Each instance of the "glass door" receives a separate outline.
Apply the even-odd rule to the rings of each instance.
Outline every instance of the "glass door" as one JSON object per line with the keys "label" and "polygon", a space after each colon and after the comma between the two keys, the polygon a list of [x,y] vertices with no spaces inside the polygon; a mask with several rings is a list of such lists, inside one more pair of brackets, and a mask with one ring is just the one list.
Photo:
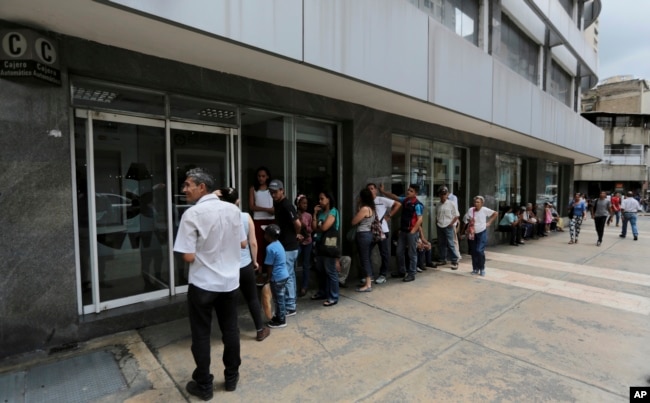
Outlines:
{"label": "glass door", "polygon": [[[182,191],[182,186],[188,170],[199,167],[214,175],[217,187],[236,186],[234,174],[234,158],[229,157],[235,154],[234,129],[189,123],[171,122],[170,136],[171,140],[172,170],[172,207],[173,235],[175,239],[179,223],[183,213],[190,207]],[[176,292],[183,292],[187,290],[189,266],[182,260],[181,256],[174,254],[174,283],[176,287]],[[242,193],[238,188],[241,197]]]}
{"label": "glass door", "polygon": [[158,298],[169,294],[169,269],[168,212],[165,128],[165,121],[94,112],[77,111],[75,122],[75,141],[80,260],[81,296],[85,314],[137,302],[144,299]]}
{"label": "glass door", "polygon": [[204,125],[77,110],[75,121],[75,157],[76,169],[81,301],[85,314],[167,296],[187,290],[187,266],[173,255],[173,242],[181,216],[189,206],[180,190],[187,170],[196,167],[204,168],[214,175],[218,186],[235,186],[235,129]]}

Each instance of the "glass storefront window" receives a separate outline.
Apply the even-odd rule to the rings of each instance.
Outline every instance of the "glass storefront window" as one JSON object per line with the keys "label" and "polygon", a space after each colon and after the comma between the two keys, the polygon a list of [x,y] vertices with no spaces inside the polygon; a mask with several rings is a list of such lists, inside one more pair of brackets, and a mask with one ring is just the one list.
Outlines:
{"label": "glass storefront window", "polygon": [[536,203],[538,204],[538,208],[546,202],[550,202],[557,207],[558,188],[559,176],[559,166],[557,163],[547,162],[545,163],[544,184],[545,184],[544,193],[538,195],[536,199]]}
{"label": "glass storefront window", "polygon": [[392,135],[392,182],[390,190],[394,194],[403,196],[408,186],[413,183],[421,187],[418,197],[425,207],[423,226],[427,238],[432,239],[437,238],[435,223],[435,211],[438,201],[437,189],[441,186],[447,186],[452,193],[457,197],[461,215],[467,204],[466,177],[467,150],[453,145],[400,135]]}
{"label": "glass storefront window", "polygon": [[92,313],[187,291],[188,266],[171,250],[180,220],[189,206],[181,189],[187,170],[197,167],[204,168],[214,176],[218,187],[231,186],[238,188],[243,210],[248,208],[248,189],[258,166],[267,165],[273,177],[284,181],[287,197],[292,201],[296,190],[309,195],[314,202],[319,191],[329,190],[339,197],[338,124],[251,109],[240,110],[238,106],[73,77],[71,86],[72,102],[75,107],[74,136],[79,257],[79,300],[82,313]]}
{"label": "glass storefront window", "polygon": [[521,158],[503,154],[496,154],[496,176],[497,189],[495,197],[500,212],[505,205],[515,206],[522,205],[521,190],[522,163]]}
{"label": "glass storefront window", "polygon": [[313,208],[318,199],[318,194],[323,191],[333,192],[334,197],[338,197],[337,157],[336,142],[337,126],[328,123],[298,119],[296,123],[296,187],[297,193],[304,194],[309,198],[309,209]]}

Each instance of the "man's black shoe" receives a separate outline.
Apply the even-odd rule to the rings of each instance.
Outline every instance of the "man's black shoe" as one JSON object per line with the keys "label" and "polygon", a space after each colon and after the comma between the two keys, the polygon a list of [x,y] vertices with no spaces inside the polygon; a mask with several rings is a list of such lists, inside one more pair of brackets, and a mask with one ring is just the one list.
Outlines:
{"label": "man's black shoe", "polygon": [[637,241],[638,240],[638,236],[635,235],[634,237],[634,241]]}
{"label": "man's black shoe", "polygon": [[205,401],[211,400],[213,397],[213,392],[212,388],[206,389],[200,388],[196,381],[189,381],[186,386],[186,391],[190,394],[199,398]]}
{"label": "man's black shoe", "polygon": [[406,275],[404,273],[394,272],[392,272],[391,275],[392,278],[402,278]]}
{"label": "man's black shoe", "polygon": [[225,385],[225,390],[228,391],[235,391],[236,389],[239,378],[239,374],[237,374],[236,377],[230,380],[226,380]]}
{"label": "man's black shoe", "polygon": [[403,278],[403,282],[410,282],[415,280],[415,276],[412,274],[408,274]]}

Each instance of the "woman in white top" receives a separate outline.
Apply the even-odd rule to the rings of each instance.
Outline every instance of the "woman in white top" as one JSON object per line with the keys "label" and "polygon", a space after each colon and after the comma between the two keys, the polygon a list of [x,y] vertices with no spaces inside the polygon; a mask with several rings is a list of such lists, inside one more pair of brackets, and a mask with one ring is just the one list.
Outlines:
{"label": "woman in white top", "polygon": [[264,229],[266,226],[274,223],[274,215],[273,200],[268,187],[271,180],[269,168],[263,167],[257,168],[255,178],[253,181],[254,185],[250,187],[249,196],[249,210],[252,211],[255,230],[255,235],[259,243],[259,246],[255,258],[257,263],[263,263],[267,244],[264,235]]}
{"label": "woman in white top", "polygon": [[463,218],[463,229],[473,229],[474,234],[473,239],[468,233],[468,240],[469,248],[472,258],[473,275],[479,274],[485,277],[485,249],[487,242],[487,228],[494,222],[498,215],[496,211],[483,206],[485,199],[481,196],[474,197],[474,207],[470,208]]}

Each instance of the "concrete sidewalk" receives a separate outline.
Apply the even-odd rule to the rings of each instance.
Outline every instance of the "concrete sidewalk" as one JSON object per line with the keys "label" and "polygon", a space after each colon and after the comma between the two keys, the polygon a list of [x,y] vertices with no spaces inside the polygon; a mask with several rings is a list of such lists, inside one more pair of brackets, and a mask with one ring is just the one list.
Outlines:
{"label": "concrete sidewalk", "polygon": [[[255,402],[265,399],[288,401],[628,401],[629,386],[648,386],[650,381],[650,265],[650,217],[639,216],[640,240],[618,238],[620,228],[607,226],[603,245],[597,248],[593,220],[585,220],[577,245],[568,245],[569,232],[551,234],[520,247],[504,245],[488,248],[487,277],[470,276],[471,259],[465,255],[457,272],[447,267],[420,273],[412,284],[393,280],[383,285],[374,285],[372,293],[356,293],[353,287],[343,289],[339,305],[329,308],[307,298],[299,299],[298,314],[288,319],[288,327],[271,331],[271,336],[263,342],[255,341],[255,329],[244,305],[240,310],[242,356],[241,377],[236,392],[225,392],[223,385],[220,335],[215,328],[212,366],[216,382],[214,400]],[[81,344],[80,348],[44,357],[38,352],[8,359],[0,363],[0,402],[37,401],[89,401],[171,402],[198,401],[184,391],[195,365],[190,352],[189,324],[186,319],[104,337]],[[118,375],[98,375],[94,381],[101,385],[113,380],[114,390],[86,398],[89,394],[72,397],[73,392],[98,390],[98,386],[81,375],[115,366]],[[49,365],[70,391],[47,394],[56,387],[42,375],[42,383],[29,381],[31,376]],[[73,359],[81,360],[75,372]],[[114,360],[101,359],[108,354]],[[67,371],[60,370],[67,361]]]}

